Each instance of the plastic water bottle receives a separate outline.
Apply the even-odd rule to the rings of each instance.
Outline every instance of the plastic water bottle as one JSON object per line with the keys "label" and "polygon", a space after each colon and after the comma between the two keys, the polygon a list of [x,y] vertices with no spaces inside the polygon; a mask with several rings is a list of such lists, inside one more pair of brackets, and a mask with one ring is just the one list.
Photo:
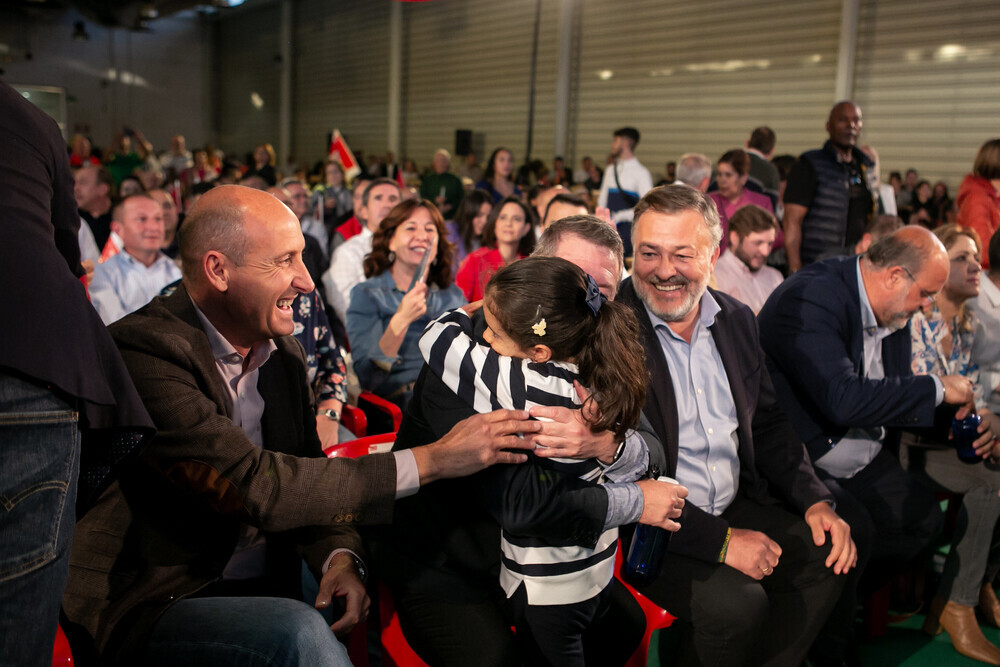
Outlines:
{"label": "plastic water bottle", "polygon": [[[664,557],[668,547],[671,533],[659,527],[638,523],[626,560],[623,573],[628,580],[637,584],[647,584],[655,580],[660,574]],[[656,481],[667,483],[677,484],[677,480],[664,476],[659,476]]]}
{"label": "plastic water bottle", "polygon": [[962,420],[953,419],[952,426],[954,437],[954,442],[959,460],[968,464],[975,464],[983,461],[982,457],[976,454],[973,444],[980,436],[978,431],[981,421],[981,416],[971,413]]}

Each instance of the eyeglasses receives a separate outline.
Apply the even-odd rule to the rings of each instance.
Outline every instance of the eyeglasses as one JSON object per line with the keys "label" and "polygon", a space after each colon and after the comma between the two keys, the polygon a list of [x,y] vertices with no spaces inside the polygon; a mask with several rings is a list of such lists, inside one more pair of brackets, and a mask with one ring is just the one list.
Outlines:
{"label": "eyeglasses", "polygon": [[[936,292],[931,292],[921,289],[920,296],[922,300],[927,300],[931,303],[935,303]],[[919,287],[915,277],[912,273],[906,266],[900,265],[900,266],[906,273],[911,281]]]}

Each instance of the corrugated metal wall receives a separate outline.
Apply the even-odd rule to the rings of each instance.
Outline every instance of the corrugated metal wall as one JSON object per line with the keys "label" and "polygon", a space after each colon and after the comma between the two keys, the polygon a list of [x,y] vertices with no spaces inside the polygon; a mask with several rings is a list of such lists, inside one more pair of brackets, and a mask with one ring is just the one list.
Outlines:
{"label": "corrugated metal wall", "polygon": [[713,0],[695,3],[669,3],[656,0],[583,0],[583,6],[576,156],[591,155],[601,164],[610,148],[612,130],[629,124],[639,129],[642,137],[636,155],[655,174],[664,172],[666,161],[676,160],[685,152],[702,152],[714,161],[728,149],[743,145],[754,127],[767,124],[777,132],[777,152],[798,153],[823,141],[825,120],[832,102],[840,19],[840,0],[790,0],[779,2]]}
{"label": "corrugated metal wall", "polygon": [[[577,31],[568,157],[589,154],[602,162],[609,149],[612,129],[628,124],[638,127],[644,136],[636,154],[656,174],[686,151],[704,152],[714,160],[727,149],[744,144],[753,126],[768,124],[778,133],[777,152],[795,154],[820,145],[826,138],[824,123],[834,97],[842,0],[809,0],[679,3],[660,0],[577,0]],[[879,148],[886,171],[914,166],[931,179],[945,177],[954,189],[982,141],[1000,134],[1000,35],[1000,4],[994,0],[969,0],[944,6],[935,0],[861,0],[854,86],[865,116],[864,139]],[[535,0],[435,0],[402,5],[400,152],[425,166],[437,147],[453,148],[455,128],[485,133],[485,150],[508,145],[519,163],[524,157]],[[338,126],[353,146],[381,155],[388,141],[389,19],[395,0],[294,0],[293,152],[300,161],[313,161],[323,156],[326,133]],[[279,3],[245,11],[222,21],[219,32],[221,141],[223,145],[243,152],[259,141],[277,139]],[[554,149],[559,22],[562,0],[542,0],[533,154],[549,163]],[[252,90],[263,96],[264,108],[254,110],[249,101]]]}
{"label": "corrugated metal wall", "polygon": [[314,1],[295,2],[293,51],[294,57],[292,129],[294,155],[301,161],[312,162],[326,155],[326,137],[335,128],[339,128],[351,147],[364,150],[366,155],[386,152],[389,60],[389,16],[391,3],[384,0],[360,2],[353,0]]}
{"label": "corrugated metal wall", "polygon": [[883,180],[887,181],[889,172],[914,167],[928,180],[944,179],[950,185],[952,198],[963,175],[971,171],[974,156],[982,142],[1000,135],[1000,3],[995,0],[971,0],[943,3],[932,0],[861,0],[855,80],[856,98],[866,118],[863,138],[880,152]]}
{"label": "corrugated metal wall", "polygon": [[[518,164],[524,159],[527,133],[531,55],[536,6],[535,0],[439,0],[404,4],[403,97],[403,151],[420,164],[428,164],[436,148],[454,149],[455,129],[470,129],[484,134],[486,155],[478,156],[482,162],[497,145],[511,149]],[[533,154],[552,163],[558,38],[558,2],[542,2],[537,70]]]}
{"label": "corrugated metal wall", "polygon": [[[218,138],[220,148],[242,155],[253,150],[255,145],[262,143],[278,144],[280,80],[282,64],[278,57],[280,53],[279,37],[280,9],[277,3],[246,10],[220,21],[216,53],[218,74],[219,118]],[[254,104],[254,99],[261,103],[259,107]]]}

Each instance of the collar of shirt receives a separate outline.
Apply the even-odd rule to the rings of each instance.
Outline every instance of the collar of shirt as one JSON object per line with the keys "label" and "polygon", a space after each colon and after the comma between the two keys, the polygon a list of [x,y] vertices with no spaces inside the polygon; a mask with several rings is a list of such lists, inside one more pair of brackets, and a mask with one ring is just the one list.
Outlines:
{"label": "collar of shirt", "polygon": [[985,270],[981,272],[980,303],[985,298],[993,308],[1000,308],[1000,288],[990,279],[989,272]]}
{"label": "collar of shirt", "polygon": [[121,257],[120,261],[128,262],[133,268],[148,270],[152,270],[155,268],[165,260],[171,262],[173,261],[162,252],[158,252],[156,259],[148,267],[125,249],[124,249],[115,256]]}
{"label": "collar of shirt", "polygon": [[856,261],[856,271],[860,304],[860,310],[862,329],[866,338],[873,338],[874,342],[878,342],[895,332],[892,329],[880,326],[868,299],[862,276],[859,257]]}
{"label": "collar of shirt", "polygon": [[[692,343],[700,329],[707,329],[713,325],[717,314],[721,311],[721,307],[708,290],[706,289],[699,302],[699,306],[698,326],[692,338]],[[684,340],[669,327],[669,323],[660,318],[646,307],[646,311],[655,330],[665,331],[673,338],[679,341]]]}
{"label": "collar of shirt", "polygon": [[224,363],[228,365],[238,363],[240,370],[239,375],[244,375],[255,371],[267,361],[272,353],[278,348],[272,339],[257,342],[252,345],[250,353],[250,362],[245,371],[241,370],[244,358],[233,346],[214,326],[193,300],[191,301],[207,337],[214,357],[218,363]]}

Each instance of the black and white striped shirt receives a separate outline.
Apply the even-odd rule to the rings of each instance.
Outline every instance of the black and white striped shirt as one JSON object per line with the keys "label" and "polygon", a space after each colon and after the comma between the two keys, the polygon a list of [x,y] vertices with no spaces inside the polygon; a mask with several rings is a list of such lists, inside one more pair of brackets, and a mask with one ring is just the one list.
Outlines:
{"label": "black and white striped shirt", "polygon": [[[458,396],[480,413],[501,409],[525,410],[535,406],[559,406],[575,409],[581,406],[572,382],[580,379],[576,365],[568,362],[535,362],[503,356],[475,340],[471,320],[464,310],[458,309],[443,314],[429,325],[420,339],[419,347],[430,369]],[[501,537],[502,552],[500,582],[509,598],[524,581],[529,605],[571,604],[589,599],[605,588],[612,578],[618,535],[617,526],[604,531],[593,549],[581,546],[553,546],[538,538],[514,535],[503,529]],[[544,459],[538,461],[550,469],[569,473],[585,480],[602,483],[604,466],[595,459],[578,460],[557,458]],[[640,478],[645,470],[636,468],[634,479]]]}

